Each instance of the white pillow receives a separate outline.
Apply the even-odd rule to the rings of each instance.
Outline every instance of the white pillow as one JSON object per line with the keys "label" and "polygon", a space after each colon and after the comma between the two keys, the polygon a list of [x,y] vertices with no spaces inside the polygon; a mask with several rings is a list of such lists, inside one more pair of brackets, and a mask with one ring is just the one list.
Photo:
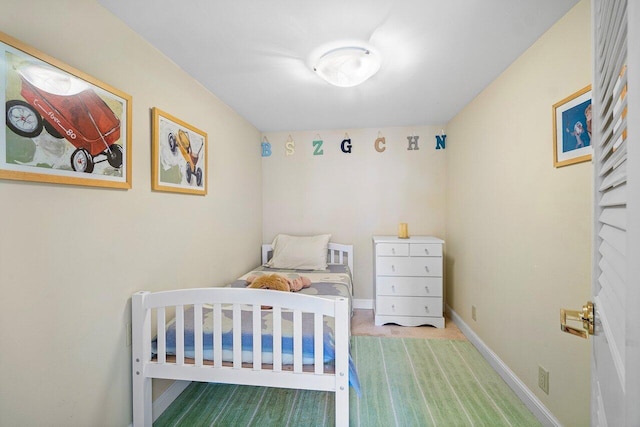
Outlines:
{"label": "white pillow", "polygon": [[268,261],[266,265],[273,268],[309,270],[325,270],[327,267],[327,251],[328,243],[331,237],[330,234],[311,236],[292,236],[284,234],[277,235],[272,244],[273,250],[272,258]]}

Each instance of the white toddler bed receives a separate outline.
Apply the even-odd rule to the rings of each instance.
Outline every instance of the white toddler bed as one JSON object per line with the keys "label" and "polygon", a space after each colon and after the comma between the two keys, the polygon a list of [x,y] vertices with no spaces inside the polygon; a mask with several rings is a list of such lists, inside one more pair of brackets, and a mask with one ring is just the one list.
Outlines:
{"label": "white toddler bed", "polygon": [[[357,381],[349,353],[350,317],[350,300],[342,296],[317,296],[294,293],[256,289],[226,287],[173,290],[152,293],[141,291],[132,296],[133,427],[153,425],[151,383],[153,378],[329,391],[335,392],[335,421],[337,426],[346,426],[349,422],[349,379]],[[328,264],[353,265],[353,246],[328,243]],[[269,259],[272,247],[263,244],[263,264]],[[273,309],[262,310],[265,305]]]}

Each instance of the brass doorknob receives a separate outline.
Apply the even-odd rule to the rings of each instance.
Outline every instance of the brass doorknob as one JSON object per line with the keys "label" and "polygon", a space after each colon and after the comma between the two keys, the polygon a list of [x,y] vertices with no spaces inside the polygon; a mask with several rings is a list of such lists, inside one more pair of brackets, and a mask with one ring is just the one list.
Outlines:
{"label": "brass doorknob", "polygon": [[[560,316],[561,330],[564,332],[587,339],[589,335],[593,335],[594,331],[594,304],[590,301],[582,307],[582,311],[576,310],[560,309]],[[567,320],[582,321],[582,329],[577,328],[567,325]]]}

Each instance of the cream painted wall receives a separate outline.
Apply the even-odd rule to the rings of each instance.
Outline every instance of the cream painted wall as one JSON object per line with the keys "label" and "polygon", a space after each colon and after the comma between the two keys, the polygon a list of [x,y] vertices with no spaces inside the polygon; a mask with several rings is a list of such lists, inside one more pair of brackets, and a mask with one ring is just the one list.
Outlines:
{"label": "cream painted wall", "polygon": [[[139,290],[161,290],[169,288],[223,285],[259,263],[259,245],[262,239],[259,132],[93,0],[27,1],[2,0],[1,31],[133,96],[133,189],[126,191],[1,180],[0,185],[0,286],[2,297],[0,316],[0,426],[127,426],[131,421],[130,347],[126,347],[125,330],[130,318],[130,295]],[[150,191],[151,107],[156,106],[209,133],[209,195],[202,197]]]}
{"label": "cream painted wall", "polygon": [[[262,157],[263,201],[263,239],[269,243],[278,233],[301,235],[320,233],[331,233],[333,242],[354,244],[354,295],[356,299],[369,299],[373,298],[372,265],[372,235],[397,234],[399,222],[406,222],[412,235],[433,235],[443,238],[445,230],[445,195],[447,150],[435,150],[435,135],[441,133],[442,127],[417,126],[412,128],[355,129],[300,132],[281,132],[264,134],[272,146],[272,156]],[[352,140],[352,153],[346,154],[340,148],[346,133]],[[312,141],[320,138],[323,142],[323,156],[314,156]],[[386,138],[385,151],[377,152],[373,143],[380,136]],[[408,150],[408,136],[418,135],[418,150]],[[286,144],[290,136],[295,145],[294,155],[286,156]]]}
{"label": "cream painted wall", "polygon": [[[565,426],[589,426],[590,358],[589,342],[561,332],[559,326],[559,308],[580,308],[590,297],[592,228],[592,166],[590,162],[559,168],[553,168],[551,105],[591,83],[591,34],[590,1],[584,0],[577,5],[448,124],[447,185],[447,302]],[[550,392],[547,396],[537,386],[538,364],[550,371]],[[477,322],[471,319],[471,305],[477,306]]]}

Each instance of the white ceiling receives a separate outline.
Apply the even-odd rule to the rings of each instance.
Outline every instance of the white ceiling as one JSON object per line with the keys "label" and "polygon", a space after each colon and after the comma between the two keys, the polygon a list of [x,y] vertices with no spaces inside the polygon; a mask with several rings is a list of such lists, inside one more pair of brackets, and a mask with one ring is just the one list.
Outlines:
{"label": "white ceiling", "polygon": [[[579,0],[184,0],[97,0],[103,5],[261,131],[289,131],[445,124],[516,59]],[[378,50],[383,62],[379,73],[360,86],[349,88],[333,87],[315,75],[306,63],[309,55],[320,45],[341,40],[365,41]]]}

